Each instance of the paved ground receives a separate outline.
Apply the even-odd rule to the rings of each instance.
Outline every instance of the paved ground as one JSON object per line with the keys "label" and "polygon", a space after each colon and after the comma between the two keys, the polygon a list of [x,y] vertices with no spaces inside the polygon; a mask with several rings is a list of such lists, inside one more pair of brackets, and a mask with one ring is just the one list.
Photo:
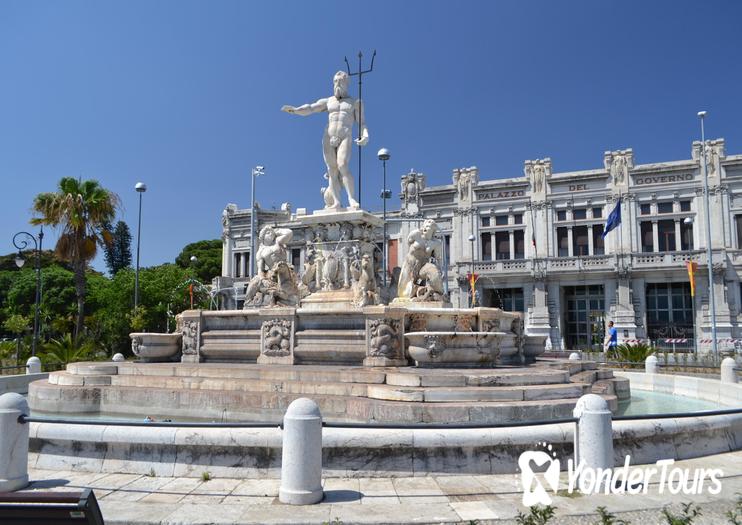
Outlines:
{"label": "paved ground", "polygon": [[[205,482],[200,479],[154,477],[129,474],[101,474],[31,470],[32,490],[70,490],[88,487],[95,490],[107,524],[205,524],[210,523],[259,524],[343,524],[462,523],[466,524],[515,523],[516,513],[528,511],[521,504],[520,476],[507,475],[388,478],[328,479],[324,482],[325,500],[314,506],[294,507],[280,504],[277,499],[279,480],[212,479]],[[723,469],[722,492],[716,496],[706,493],[696,496],[658,494],[658,483],[651,483],[646,495],[555,495],[552,500],[557,514],[548,524],[586,524],[601,523],[594,511],[599,506],[604,506],[620,518],[641,525],[667,523],[660,510],[668,505],[677,515],[683,502],[693,502],[701,508],[701,514],[693,524],[732,523],[725,514],[735,508],[738,496],[742,493],[742,451],[679,462],[673,466],[692,469]]]}

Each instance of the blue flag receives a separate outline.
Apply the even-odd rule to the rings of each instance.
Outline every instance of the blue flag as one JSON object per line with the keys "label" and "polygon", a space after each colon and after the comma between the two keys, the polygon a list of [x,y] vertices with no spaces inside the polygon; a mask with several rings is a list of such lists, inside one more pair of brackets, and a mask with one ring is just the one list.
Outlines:
{"label": "blue flag", "polygon": [[603,240],[609,232],[618,227],[621,223],[621,198],[619,198],[614,209],[607,218],[602,236]]}

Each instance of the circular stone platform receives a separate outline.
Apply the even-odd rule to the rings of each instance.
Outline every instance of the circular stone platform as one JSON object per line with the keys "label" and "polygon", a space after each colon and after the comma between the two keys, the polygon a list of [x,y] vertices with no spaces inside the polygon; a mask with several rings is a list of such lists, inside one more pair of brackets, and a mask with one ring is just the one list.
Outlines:
{"label": "circular stone platform", "polygon": [[79,363],[68,365],[66,371],[52,372],[48,379],[32,383],[29,390],[29,403],[34,414],[105,416],[130,416],[138,421],[148,415],[159,419],[220,421],[280,422],[288,404],[298,397],[310,397],[319,404],[324,420],[330,422],[416,423],[447,424],[519,422],[571,417],[576,400],[585,393],[596,393],[605,397],[613,411],[617,408],[617,400],[630,397],[628,380],[614,377],[611,370],[598,370],[594,362],[545,359],[528,366],[487,369],[427,369],[406,367],[370,368],[358,367],[295,365],[151,363]]}

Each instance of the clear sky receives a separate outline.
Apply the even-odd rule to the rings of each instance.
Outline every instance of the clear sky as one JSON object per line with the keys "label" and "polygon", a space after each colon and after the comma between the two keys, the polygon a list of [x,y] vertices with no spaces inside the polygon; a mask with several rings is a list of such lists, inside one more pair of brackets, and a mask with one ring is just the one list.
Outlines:
{"label": "clear sky", "polygon": [[551,156],[555,171],[600,168],[604,150],[633,147],[637,163],[690,158],[691,141],[699,137],[697,110],[707,109],[707,137],[726,137],[728,154],[742,153],[742,3],[733,1],[509,1],[395,1],[391,2],[267,1],[50,1],[44,2],[0,0],[0,253],[12,252],[11,237],[18,230],[27,229],[34,195],[54,189],[61,176],[93,177],[122,197],[121,215],[136,236],[137,180],[150,186],[143,200],[142,265],[172,261],[186,243],[220,236],[220,212],[229,201],[249,208],[250,168],[262,163],[268,175],[259,180],[258,201],[266,208],[288,201],[296,207],[320,208],[323,167],[320,142],[327,115],[293,116],[278,111],[283,104],[297,105],[331,95],[331,79],[346,55],[355,68],[358,50],[377,51],[375,70],[364,80],[364,99],[371,140],[363,155],[363,207],[380,209],[381,167],[375,152],[382,146],[392,150],[388,173],[396,207],[400,175],[413,169],[426,173],[429,185],[450,183],[452,168],[477,165],[482,179],[520,177],[524,160]]}

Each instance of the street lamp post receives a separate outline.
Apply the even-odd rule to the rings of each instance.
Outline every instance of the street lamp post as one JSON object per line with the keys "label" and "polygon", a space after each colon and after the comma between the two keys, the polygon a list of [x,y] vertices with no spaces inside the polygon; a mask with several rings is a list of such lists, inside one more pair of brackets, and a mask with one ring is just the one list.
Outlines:
{"label": "street lamp post", "polygon": [[382,263],[383,285],[386,289],[387,285],[387,275],[388,255],[387,251],[388,247],[387,236],[387,199],[391,197],[391,191],[386,189],[386,161],[390,159],[390,151],[386,148],[381,148],[378,152],[378,158],[383,162],[383,188],[381,193],[381,197],[383,200],[383,236]]}
{"label": "street lamp post", "polygon": [[135,279],[134,309],[137,309],[139,302],[139,278],[140,256],[141,221],[142,201],[142,196],[145,191],[146,193],[147,188],[146,184],[142,182],[138,182],[135,186],[135,190],[139,195],[138,224],[137,235],[137,251],[136,256]]}
{"label": "street lamp post", "polygon": [[257,233],[256,232],[257,225],[255,209],[255,181],[257,176],[261,176],[265,174],[264,167],[259,165],[252,169],[251,174],[251,226],[250,241],[251,243],[250,256],[249,277],[252,278],[255,274],[255,264],[256,242]]}
{"label": "street lamp post", "polygon": [[705,204],[706,240],[707,265],[709,293],[711,316],[712,340],[712,350],[714,355],[718,356],[716,320],[715,295],[713,281],[712,244],[711,237],[710,212],[710,202],[707,173],[706,154],[706,146],[704,125],[704,121],[707,111],[699,111],[697,114],[700,120],[701,132],[701,164],[704,187]]}
{"label": "street lamp post", "polygon": [[24,239],[18,237],[24,237],[33,241],[35,253],[35,262],[36,282],[35,301],[34,320],[32,344],[32,356],[35,356],[40,328],[39,319],[41,295],[42,291],[40,255],[42,249],[43,233],[43,226],[36,239],[32,234],[24,231],[16,233],[13,238],[13,245],[19,250],[19,254],[15,257],[15,263],[18,268],[22,268],[25,262],[21,251],[28,246],[29,242]]}
{"label": "street lamp post", "polygon": [[475,307],[475,274],[474,270],[475,252],[474,241],[475,243],[476,238],[474,234],[470,234],[468,238],[471,244],[471,259],[470,282],[471,293],[470,302],[470,307]]}

